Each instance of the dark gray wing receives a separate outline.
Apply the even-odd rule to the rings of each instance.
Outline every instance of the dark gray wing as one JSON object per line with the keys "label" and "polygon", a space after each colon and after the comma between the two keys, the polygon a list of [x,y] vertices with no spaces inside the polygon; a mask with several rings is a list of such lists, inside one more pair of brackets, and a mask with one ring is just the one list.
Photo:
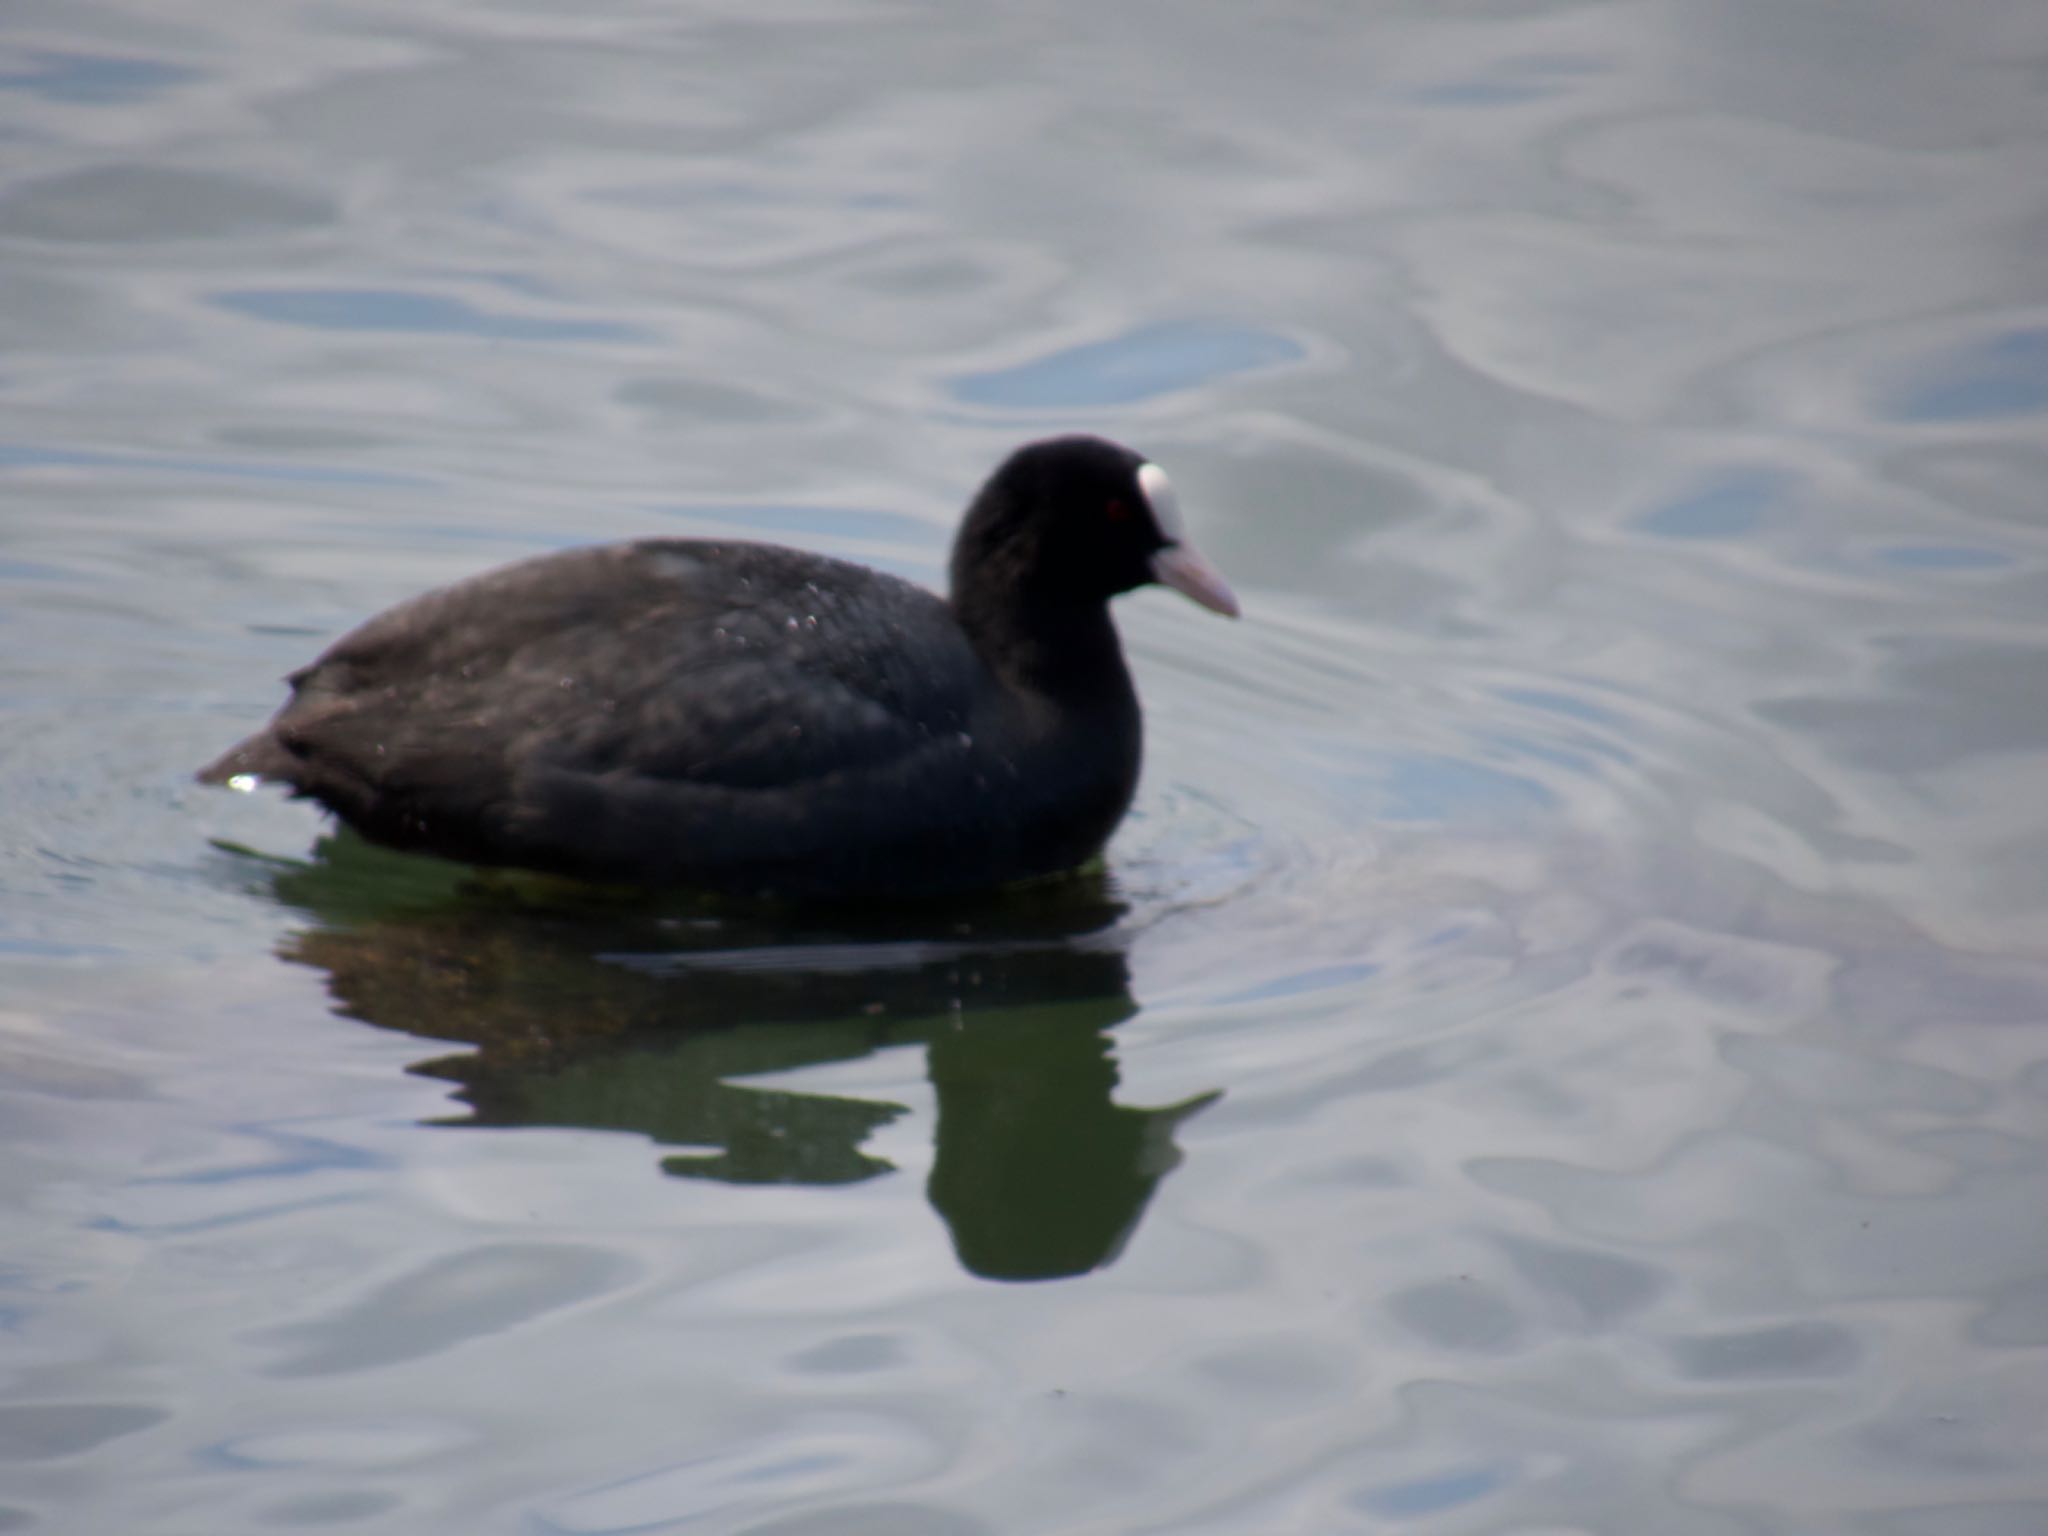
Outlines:
{"label": "dark gray wing", "polygon": [[861,846],[900,842],[907,823],[967,770],[969,710],[981,667],[938,598],[907,583],[843,562],[765,546],[671,541],[593,548],[522,563],[404,603],[361,626],[293,678],[294,696],[265,733],[222,760],[208,776],[250,771],[286,780],[381,840],[480,861],[714,880],[720,867],[859,856]]}

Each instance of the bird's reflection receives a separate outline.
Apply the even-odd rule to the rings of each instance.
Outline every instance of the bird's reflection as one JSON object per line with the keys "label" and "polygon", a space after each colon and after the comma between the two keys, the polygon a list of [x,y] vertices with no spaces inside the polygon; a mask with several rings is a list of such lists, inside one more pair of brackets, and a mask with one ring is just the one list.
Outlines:
{"label": "bird's reflection", "polygon": [[315,920],[285,944],[285,957],[320,969],[341,1012],[371,1024],[473,1048],[421,1062],[414,1070],[455,1083],[469,1114],[448,1124],[579,1127],[636,1132],[679,1151],[662,1161],[669,1174],[741,1184],[843,1184],[890,1171],[863,1147],[873,1130],[906,1111],[893,1103],[748,1085],[749,1077],[865,1056],[885,1047],[923,1044],[939,1110],[929,1194],[966,1269],[991,1279],[1026,1280],[1076,1275],[1114,1261],[1162,1177],[1179,1161],[1173,1129],[1214,1095],[1156,1108],[1120,1107],[1110,1030],[1137,1011],[1116,926],[1123,910],[1099,873],[1010,894],[973,908],[811,918],[607,901],[593,892],[481,879],[449,865],[386,854],[345,833],[323,841],[313,861],[274,874],[276,894]]}

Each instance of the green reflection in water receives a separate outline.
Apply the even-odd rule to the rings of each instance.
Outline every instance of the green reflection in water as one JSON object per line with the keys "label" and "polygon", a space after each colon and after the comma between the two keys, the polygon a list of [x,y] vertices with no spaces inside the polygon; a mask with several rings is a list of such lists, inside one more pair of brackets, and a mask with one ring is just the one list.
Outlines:
{"label": "green reflection in water", "polygon": [[588,1128],[636,1133],[679,1151],[661,1163],[670,1175],[738,1184],[843,1185],[893,1170],[862,1147],[874,1131],[906,1111],[896,1103],[749,1085],[752,1077],[867,1056],[886,1047],[923,1046],[938,1105],[935,1158],[927,1190],[969,1272],[1016,1281],[1078,1275],[1115,1260],[1162,1178],[1178,1161],[1174,1127],[1217,1095],[1149,1109],[1119,1105],[1111,1029],[1138,1011],[1115,924],[1123,911],[1100,872],[1013,892],[974,906],[823,917],[639,900],[525,877],[482,876],[454,865],[386,853],[344,833],[322,841],[314,861],[274,872],[274,893],[315,920],[285,943],[285,958],[322,970],[340,1012],[370,1024],[471,1047],[419,1063],[413,1070],[454,1083],[469,1114],[441,1124]]}

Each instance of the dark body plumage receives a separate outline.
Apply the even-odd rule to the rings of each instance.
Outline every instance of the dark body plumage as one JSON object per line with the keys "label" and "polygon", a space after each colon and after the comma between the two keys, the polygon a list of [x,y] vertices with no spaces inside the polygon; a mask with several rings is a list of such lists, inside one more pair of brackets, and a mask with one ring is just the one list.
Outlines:
{"label": "dark body plumage", "polygon": [[[1129,805],[1142,757],[1139,708],[1106,603],[1111,594],[1152,579],[1163,550],[1193,562],[1146,501],[1139,456],[1095,439],[1065,439],[1020,450],[981,491],[955,545],[951,601],[867,568],[796,550],[750,543],[665,540],[581,549],[522,562],[416,598],[367,621],[290,679],[294,694],[270,725],[201,772],[211,782],[249,774],[288,783],[376,842],[468,861],[606,880],[790,897],[917,896],[983,887],[1069,868],[1098,851]],[[1214,590],[1191,594],[1221,608],[1229,595],[1203,566]]]}

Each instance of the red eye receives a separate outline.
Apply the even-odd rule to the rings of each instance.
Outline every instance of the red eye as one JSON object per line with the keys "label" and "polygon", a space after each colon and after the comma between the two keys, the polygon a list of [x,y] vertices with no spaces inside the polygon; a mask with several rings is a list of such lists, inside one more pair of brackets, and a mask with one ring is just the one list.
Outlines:
{"label": "red eye", "polygon": [[1106,503],[1104,510],[1105,516],[1112,521],[1122,521],[1128,517],[1128,507],[1124,501],[1117,499],[1112,499]]}

